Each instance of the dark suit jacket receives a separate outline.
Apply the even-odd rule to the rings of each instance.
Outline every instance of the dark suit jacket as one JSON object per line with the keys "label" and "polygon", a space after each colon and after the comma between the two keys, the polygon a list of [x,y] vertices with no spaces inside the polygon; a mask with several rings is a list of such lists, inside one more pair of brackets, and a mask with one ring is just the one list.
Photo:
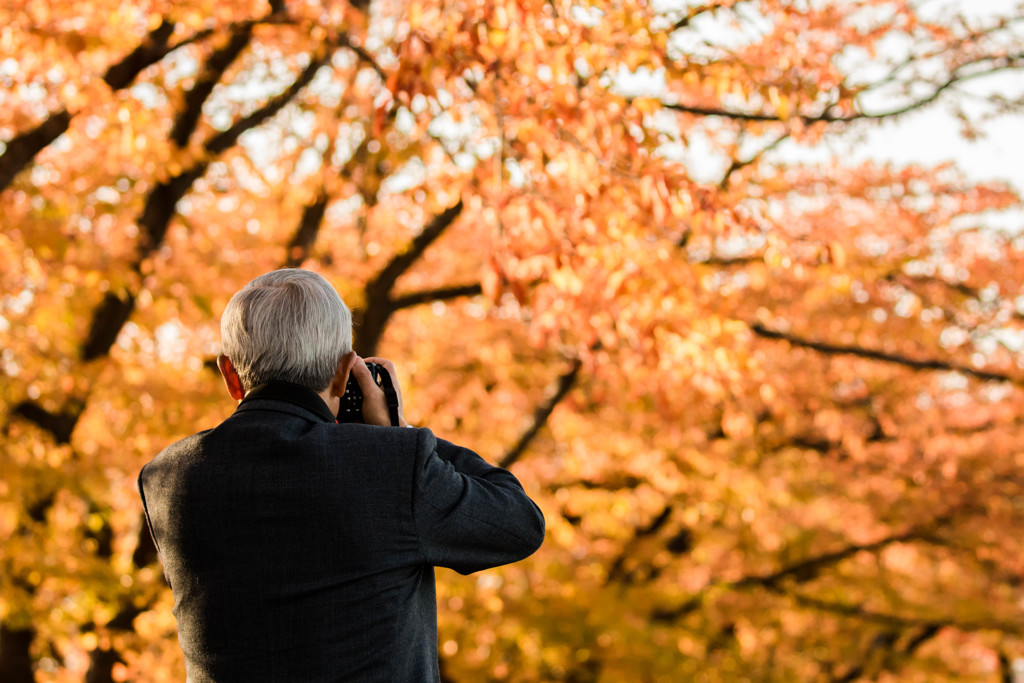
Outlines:
{"label": "dark suit jacket", "polygon": [[434,565],[467,573],[516,561],[534,553],[544,538],[544,517],[510,472],[491,466],[473,452],[435,437],[429,430],[336,423],[323,401],[312,390],[275,381],[252,391],[224,423],[171,445],[141,470],[139,486],[148,521],[174,595],[174,611],[190,681],[409,681],[438,681]]}

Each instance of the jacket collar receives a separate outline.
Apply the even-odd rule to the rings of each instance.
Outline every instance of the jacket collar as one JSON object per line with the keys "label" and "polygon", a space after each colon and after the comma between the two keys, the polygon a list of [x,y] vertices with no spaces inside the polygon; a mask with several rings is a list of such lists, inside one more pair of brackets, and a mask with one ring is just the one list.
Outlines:
{"label": "jacket collar", "polygon": [[332,415],[328,407],[320,396],[309,388],[293,383],[276,380],[272,380],[255,387],[247,393],[239,405],[239,409],[256,406],[245,406],[257,401],[281,401],[295,405],[305,409],[325,421],[333,423],[337,421],[336,416]]}

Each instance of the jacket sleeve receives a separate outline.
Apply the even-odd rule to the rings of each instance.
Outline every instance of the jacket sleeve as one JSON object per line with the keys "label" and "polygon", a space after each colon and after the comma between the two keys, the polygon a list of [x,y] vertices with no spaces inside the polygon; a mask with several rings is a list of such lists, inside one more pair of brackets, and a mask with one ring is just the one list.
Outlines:
{"label": "jacket sleeve", "polygon": [[[143,507],[145,521],[155,548],[163,566],[163,559],[156,533],[150,513],[149,505],[146,496],[145,481],[147,468],[153,469],[150,462],[146,464],[141,470],[137,479],[137,487]],[[172,587],[170,579],[165,568],[164,574],[168,585]]]}
{"label": "jacket sleeve", "polygon": [[472,451],[437,438],[428,429],[418,429],[415,479],[413,489],[413,513],[422,552],[428,564],[450,568],[464,574],[521,560],[537,550],[544,539],[545,521],[540,509],[527,495],[516,478],[508,471],[489,464]]}

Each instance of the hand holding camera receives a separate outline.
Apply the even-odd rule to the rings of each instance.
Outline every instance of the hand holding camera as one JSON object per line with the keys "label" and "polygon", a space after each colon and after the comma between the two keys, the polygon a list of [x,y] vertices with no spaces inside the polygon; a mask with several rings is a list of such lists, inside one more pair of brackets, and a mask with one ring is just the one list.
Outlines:
{"label": "hand holding camera", "polygon": [[401,390],[396,378],[394,366],[390,360],[372,357],[365,359],[357,358],[349,374],[345,392],[341,397],[337,418],[339,423],[361,423],[385,426],[407,426],[402,409]]}

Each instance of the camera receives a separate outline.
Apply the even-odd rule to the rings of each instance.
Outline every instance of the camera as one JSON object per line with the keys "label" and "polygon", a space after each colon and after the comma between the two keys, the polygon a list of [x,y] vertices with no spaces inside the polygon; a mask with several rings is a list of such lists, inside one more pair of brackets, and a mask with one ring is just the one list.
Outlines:
{"label": "camera", "polygon": [[[346,390],[340,401],[337,419],[338,423],[364,423],[362,412],[363,394],[354,373],[350,373],[346,386]],[[389,411],[392,426],[398,426],[398,397],[390,373],[383,365],[366,361],[365,363],[375,383],[384,391]]]}

